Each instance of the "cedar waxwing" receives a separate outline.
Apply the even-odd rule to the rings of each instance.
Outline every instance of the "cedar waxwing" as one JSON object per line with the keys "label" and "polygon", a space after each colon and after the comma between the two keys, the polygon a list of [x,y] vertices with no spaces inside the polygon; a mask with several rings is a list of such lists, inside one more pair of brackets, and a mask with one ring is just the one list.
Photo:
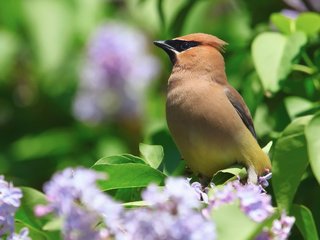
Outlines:
{"label": "cedar waxwing", "polygon": [[250,113],[241,95],[232,87],[227,82],[224,59],[221,53],[226,43],[215,36],[201,33],[195,33],[170,40],[153,42],[155,45],[161,48],[168,54],[173,65],[172,73],[168,81],[166,108],[166,116],[169,129],[182,157],[193,172],[207,178],[211,178],[217,171],[228,167],[236,163],[243,164],[247,168],[249,182],[257,183],[259,176],[263,175],[271,170],[270,160],[257,143],[255,131]]}

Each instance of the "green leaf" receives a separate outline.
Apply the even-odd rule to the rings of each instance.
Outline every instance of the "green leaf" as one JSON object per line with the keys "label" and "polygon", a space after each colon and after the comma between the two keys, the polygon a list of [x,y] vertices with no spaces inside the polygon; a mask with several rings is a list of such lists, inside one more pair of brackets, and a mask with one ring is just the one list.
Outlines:
{"label": "green leaf", "polygon": [[26,187],[20,187],[23,193],[23,197],[21,202],[21,206],[18,209],[15,215],[15,219],[20,225],[27,226],[30,230],[32,236],[34,235],[38,236],[33,239],[57,239],[58,233],[54,232],[43,231],[43,226],[44,227],[50,219],[47,217],[36,217],[34,214],[34,209],[36,205],[42,204],[46,204],[46,198],[44,194],[34,189]]}
{"label": "green leaf", "polygon": [[159,126],[154,127],[156,128],[149,129],[144,140],[144,142],[145,142],[152,145],[159,145],[163,146],[164,154],[164,158],[162,162],[163,168],[163,172],[166,174],[170,175],[174,175],[179,172],[183,171],[185,169],[183,166],[185,161],[181,161],[181,157],[179,151],[178,151],[176,146],[172,139],[167,127],[162,124]]}
{"label": "green leaf", "polygon": [[277,92],[280,87],[280,81],[285,79],[290,72],[294,58],[299,54],[300,50],[306,43],[307,39],[304,33],[300,32],[293,33],[292,35],[288,36],[278,33],[266,32],[257,36],[254,40],[252,46],[252,54],[254,62],[255,67],[260,78],[263,86],[265,90],[273,92]]}
{"label": "green leaf", "polygon": [[241,178],[245,177],[247,173],[244,167],[239,165],[235,165],[231,167],[226,169],[220,170],[216,173],[214,175],[212,179],[212,181],[215,185],[219,185],[223,184],[228,181],[233,179],[238,176]]}
{"label": "green leaf", "polygon": [[287,17],[284,15],[280,13],[273,13],[271,16],[271,21],[281,32],[285,34],[289,34],[293,32],[294,32],[295,28],[295,20]]}
{"label": "green leaf", "polygon": [[296,219],[295,223],[297,226],[303,237],[303,239],[308,240],[319,240],[319,237],[317,231],[316,225],[311,211],[306,207],[302,205],[293,205],[292,210],[291,208],[291,213],[295,218]]}
{"label": "green leaf", "polygon": [[61,0],[30,0],[22,2],[24,18],[27,31],[31,38],[33,50],[37,58],[40,68],[44,71],[56,70],[60,66],[67,55],[68,51],[74,31],[74,26],[73,21],[72,10],[66,2]]}
{"label": "green leaf", "polygon": [[5,77],[12,69],[14,67],[15,59],[15,55],[17,54],[19,45],[17,44],[19,43],[17,37],[13,33],[1,30],[0,31],[0,80],[8,81],[10,79],[6,77]]}
{"label": "green leaf", "polygon": [[283,132],[279,139],[276,142],[272,157],[273,172],[272,180],[272,184],[277,203],[280,208],[290,209],[291,204],[294,196],[300,183],[300,181],[308,165],[308,156],[305,135],[304,133],[305,127],[309,122],[312,116],[305,116],[294,120]]}
{"label": "green leaf", "polygon": [[144,164],[145,162],[143,159],[130,154],[124,154],[120,155],[117,155],[105,157],[98,160],[95,164],[95,165],[112,164],[116,164],[133,163],[139,163]]}
{"label": "green leaf", "polygon": [[[15,223],[15,231],[16,233],[20,232],[21,229],[26,227],[27,229],[28,227],[29,232],[28,236],[33,240],[48,240],[59,239],[58,235],[51,237],[47,236],[44,232],[38,229],[34,228],[33,227],[18,220],[16,220]],[[0,238],[2,240],[4,239],[2,238]]]}
{"label": "green leaf", "polygon": [[212,211],[212,217],[216,225],[217,231],[217,240],[236,239],[242,240],[249,239],[254,239],[261,231],[265,223],[257,223],[250,219],[241,211],[239,206],[235,204],[224,205],[219,207],[219,208]]}
{"label": "green leaf", "polygon": [[263,151],[268,155],[272,146],[273,146],[273,141],[270,141],[267,145],[262,148]]}
{"label": "green leaf", "polygon": [[[187,0],[188,1],[184,1],[184,3],[175,16],[171,23],[170,30],[171,33],[176,35],[180,35],[183,29],[184,23],[187,21],[185,21],[188,15],[193,8],[199,1]],[[171,0],[170,2],[172,2]]]}
{"label": "green leaf", "polygon": [[157,169],[160,165],[163,159],[164,155],[163,147],[160,145],[151,145],[140,143],[139,145],[139,149],[146,162],[147,163],[153,168]]}
{"label": "green leaf", "polygon": [[286,97],[284,101],[285,101],[285,105],[288,113],[291,119],[292,119],[296,118],[299,114],[308,110],[312,108],[313,107],[313,103],[304,98],[293,96],[288,96],[290,97]]}
{"label": "green leaf", "polygon": [[57,231],[61,230],[62,224],[62,219],[60,218],[54,218],[53,220],[49,221],[43,226],[43,230],[50,231]]}
{"label": "green leaf", "polygon": [[320,113],[318,113],[318,114],[314,116],[306,127],[306,132],[305,130],[306,135],[308,151],[309,155],[311,168],[319,184],[320,184],[320,156],[319,152],[320,146]]}
{"label": "green leaf", "polygon": [[33,227],[37,229],[41,229],[45,222],[42,218],[38,218],[35,216],[33,211],[35,206],[39,204],[45,204],[46,202],[46,198],[44,194],[34,189],[26,187],[22,187],[23,198],[22,199],[21,205],[18,209],[15,216],[15,219],[21,221],[21,222]]}
{"label": "green leaf", "polygon": [[163,184],[165,177],[163,173],[149,166],[144,163],[123,163],[124,158],[121,155],[117,161],[117,156],[113,156],[110,161],[105,161],[109,158],[107,158],[103,161],[98,161],[92,168],[98,171],[106,172],[109,178],[105,181],[99,181],[99,185],[100,185],[103,191],[115,189],[128,188],[146,187],[151,183],[155,183],[159,185]]}
{"label": "green leaf", "polygon": [[46,157],[59,156],[64,155],[68,153],[74,149],[75,144],[75,138],[73,133],[67,130],[56,129],[45,132],[38,135],[33,135],[25,136],[12,144],[11,152],[17,160],[21,161],[32,160],[37,158]]}
{"label": "green leaf", "polygon": [[318,33],[320,30],[320,14],[308,12],[309,13],[301,13],[296,20],[296,29],[297,31],[301,31],[305,33],[310,36],[310,35],[314,35]]}

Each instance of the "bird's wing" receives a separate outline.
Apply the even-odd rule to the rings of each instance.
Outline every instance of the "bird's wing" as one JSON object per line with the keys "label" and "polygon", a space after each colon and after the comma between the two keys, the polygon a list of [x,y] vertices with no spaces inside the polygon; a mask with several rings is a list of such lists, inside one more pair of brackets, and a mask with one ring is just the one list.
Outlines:
{"label": "bird's wing", "polygon": [[229,86],[224,87],[225,93],[231,103],[236,110],[238,114],[241,118],[246,127],[247,127],[254,137],[256,140],[257,138],[256,133],[254,127],[251,115],[243,99],[239,93],[233,88]]}

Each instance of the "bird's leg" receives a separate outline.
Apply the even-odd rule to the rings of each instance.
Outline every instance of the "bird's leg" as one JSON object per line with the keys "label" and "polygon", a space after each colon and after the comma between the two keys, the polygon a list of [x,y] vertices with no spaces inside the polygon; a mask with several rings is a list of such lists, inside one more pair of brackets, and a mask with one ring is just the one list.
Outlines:
{"label": "bird's leg", "polygon": [[252,164],[251,166],[248,167],[247,170],[248,179],[247,180],[248,183],[258,184],[258,177],[257,173],[256,173],[254,168]]}
{"label": "bird's leg", "polygon": [[198,175],[199,181],[201,184],[204,190],[207,186],[208,186],[211,180],[211,178],[204,176],[200,174]]}

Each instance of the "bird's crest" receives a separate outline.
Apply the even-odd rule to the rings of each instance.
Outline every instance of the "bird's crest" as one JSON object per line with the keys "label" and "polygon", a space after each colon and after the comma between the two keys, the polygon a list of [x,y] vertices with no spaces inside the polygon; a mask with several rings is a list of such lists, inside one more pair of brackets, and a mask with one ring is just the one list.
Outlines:
{"label": "bird's crest", "polygon": [[228,44],[226,42],[212,35],[201,33],[195,33],[191,34],[175,38],[175,39],[180,40],[191,41],[195,41],[200,43],[200,45],[205,45],[210,46],[215,48],[221,52],[224,52],[226,44],[227,46]]}

